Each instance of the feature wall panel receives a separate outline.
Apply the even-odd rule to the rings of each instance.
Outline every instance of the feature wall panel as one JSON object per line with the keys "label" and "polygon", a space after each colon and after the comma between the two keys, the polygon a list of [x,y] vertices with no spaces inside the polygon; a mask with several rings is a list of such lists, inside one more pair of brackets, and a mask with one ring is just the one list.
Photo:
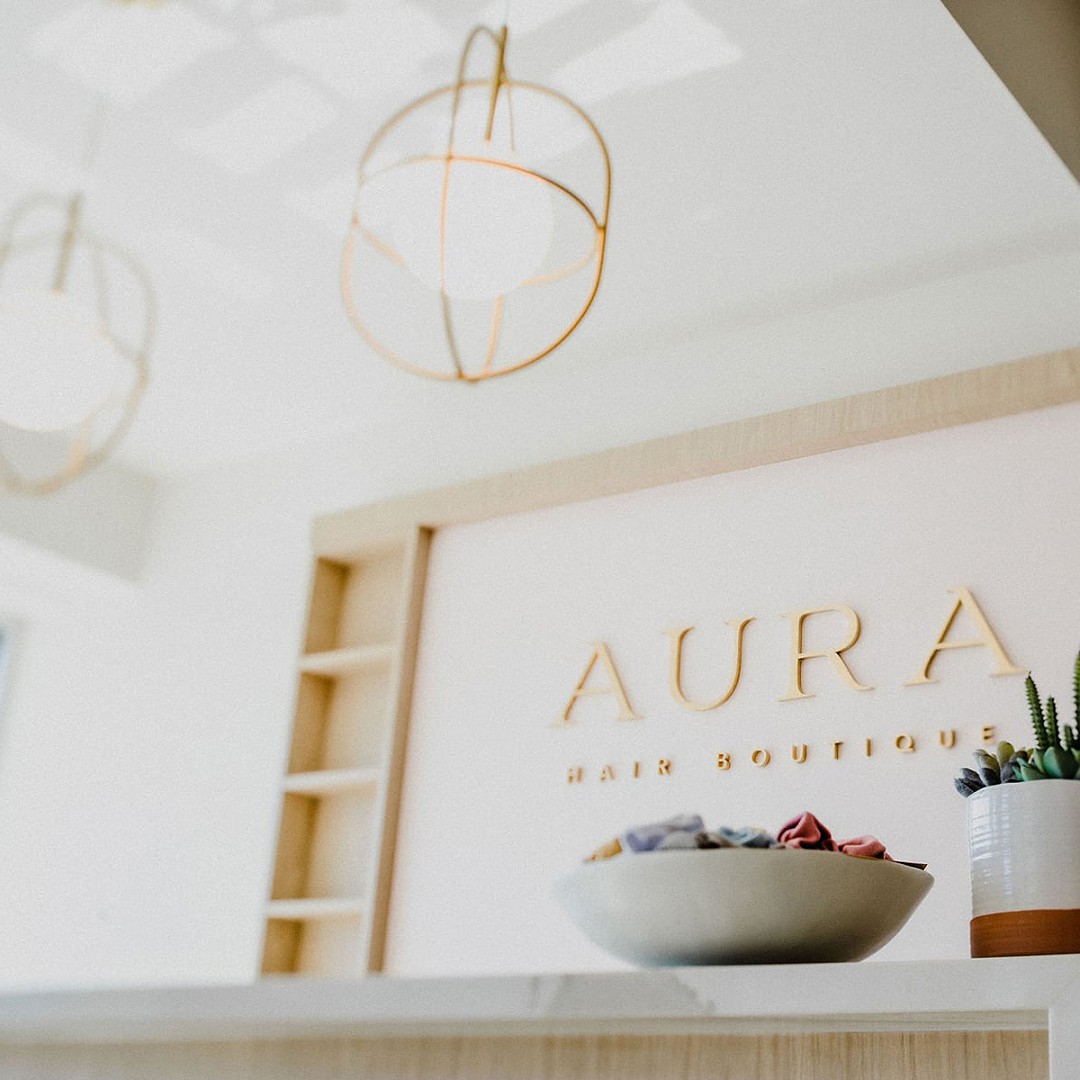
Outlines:
{"label": "feature wall panel", "polygon": [[[1056,694],[1071,720],[1071,663],[1080,644],[1080,407],[1069,405],[764,467],[437,531],[432,549],[415,686],[388,946],[388,971],[408,975],[607,969],[624,966],[587,942],[552,898],[552,882],[597,846],[631,825],[686,812],[701,813],[708,826],[754,824],[774,830],[803,810],[811,810],[840,837],[873,832],[898,859],[926,862],[937,883],[911,921],[879,958],[913,959],[967,956],[968,882],[964,803],[951,781],[992,727],[996,736],[1030,743],[1022,674],[1031,668],[1043,692]],[[843,655],[851,681],[826,657],[802,664],[804,698],[791,698],[792,625],[799,611],[848,608],[859,616],[862,634]],[[966,589],[1019,674],[994,675],[1000,661],[989,646],[941,650],[931,665],[932,682],[914,685],[960,595]],[[745,630],[741,676],[728,701],[712,710],[690,711],[675,701],[669,686],[669,630],[686,628],[682,688],[688,698],[706,703],[723,695],[733,676],[735,622],[752,617]],[[599,642],[607,647],[636,719],[621,719],[617,694],[580,697],[562,718]],[[803,652],[825,651],[849,640],[851,615],[834,609],[805,617]],[[965,605],[944,638],[950,643],[985,636]],[[600,689],[611,680],[598,661],[585,685]]]}

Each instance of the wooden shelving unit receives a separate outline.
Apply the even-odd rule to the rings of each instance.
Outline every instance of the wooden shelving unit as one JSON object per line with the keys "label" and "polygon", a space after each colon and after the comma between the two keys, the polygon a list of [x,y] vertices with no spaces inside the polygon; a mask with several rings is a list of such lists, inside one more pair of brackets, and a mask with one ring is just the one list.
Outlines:
{"label": "wooden shelving unit", "polygon": [[304,647],[298,663],[299,677],[289,759],[283,783],[278,845],[266,916],[262,969],[264,975],[292,974],[354,976],[381,969],[396,836],[398,795],[403,767],[411,685],[430,532],[419,527],[395,542],[356,552],[347,559],[316,555]]}

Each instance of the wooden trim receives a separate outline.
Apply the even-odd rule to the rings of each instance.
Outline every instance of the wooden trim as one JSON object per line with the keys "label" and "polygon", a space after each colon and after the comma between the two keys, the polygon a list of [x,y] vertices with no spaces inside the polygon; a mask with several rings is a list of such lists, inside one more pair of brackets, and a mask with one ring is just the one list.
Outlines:
{"label": "wooden trim", "polygon": [[1080,181],[1080,5],[1071,0],[942,0],[947,9],[1075,177]]}
{"label": "wooden trim", "polygon": [[389,722],[391,727],[386,743],[385,778],[381,809],[381,821],[377,830],[378,844],[375,853],[375,874],[371,914],[367,931],[367,969],[375,973],[384,968],[386,931],[389,917],[401,795],[404,773],[413,683],[419,639],[421,615],[432,532],[425,528],[415,528],[411,535],[406,557],[399,625],[399,642],[395,665]]}
{"label": "wooden trim", "polygon": [[333,649],[335,643],[343,589],[348,573],[347,567],[335,564],[328,560],[318,560],[315,565],[310,588],[307,628],[304,649],[304,653],[318,653]]}
{"label": "wooden trim", "polygon": [[680,434],[338,512],[316,519],[313,530],[314,550],[323,557],[347,559],[418,526],[433,528],[476,521],[789,460],[1080,400],[1080,347],[830,401]]}
{"label": "wooden trim", "polygon": [[298,897],[304,894],[308,876],[309,855],[316,824],[316,808],[309,801],[300,799],[282,799],[279,818],[278,839],[270,892],[271,902],[291,897]]}

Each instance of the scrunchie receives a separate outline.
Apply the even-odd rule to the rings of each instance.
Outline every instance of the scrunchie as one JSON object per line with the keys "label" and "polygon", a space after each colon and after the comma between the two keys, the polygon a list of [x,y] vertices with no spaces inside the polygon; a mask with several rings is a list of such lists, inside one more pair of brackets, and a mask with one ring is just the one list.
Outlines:
{"label": "scrunchie", "polygon": [[811,812],[804,812],[799,816],[791,820],[780,829],[777,837],[780,844],[792,848],[814,850],[837,851],[838,847],[829,830]]}

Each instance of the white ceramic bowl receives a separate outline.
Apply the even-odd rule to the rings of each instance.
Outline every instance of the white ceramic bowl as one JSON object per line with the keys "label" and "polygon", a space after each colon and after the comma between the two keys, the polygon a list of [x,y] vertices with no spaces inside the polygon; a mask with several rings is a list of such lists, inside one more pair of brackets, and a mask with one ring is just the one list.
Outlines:
{"label": "white ceramic bowl", "polygon": [[583,864],[557,882],[554,891],[573,921],[593,942],[617,957],[645,966],[854,961],[880,950],[903,926],[934,882],[926,871],[887,861],[812,850],[738,849],[680,850],[630,854]]}

